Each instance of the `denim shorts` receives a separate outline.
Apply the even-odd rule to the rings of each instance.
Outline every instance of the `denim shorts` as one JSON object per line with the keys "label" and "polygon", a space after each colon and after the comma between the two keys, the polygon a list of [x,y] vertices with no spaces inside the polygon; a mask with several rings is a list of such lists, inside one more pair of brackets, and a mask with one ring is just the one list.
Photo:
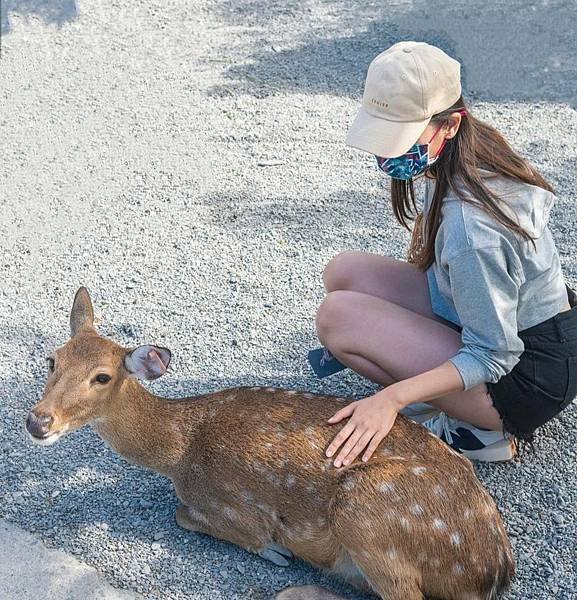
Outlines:
{"label": "denim shorts", "polygon": [[557,314],[542,322],[517,333],[525,344],[525,349],[515,367],[495,383],[487,382],[486,384],[494,406],[502,418],[504,429],[522,440],[531,440],[536,429],[554,417],[570,404],[577,394],[577,293],[566,285],[571,309]]}

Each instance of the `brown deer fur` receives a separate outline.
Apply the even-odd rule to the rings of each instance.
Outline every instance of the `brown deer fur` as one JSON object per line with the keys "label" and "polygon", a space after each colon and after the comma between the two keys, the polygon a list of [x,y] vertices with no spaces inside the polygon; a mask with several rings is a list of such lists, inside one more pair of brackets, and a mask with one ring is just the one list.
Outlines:
{"label": "brown deer fur", "polygon": [[[514,561],[507,535],[495,503],[479,482],[470,462],[417,424],[399,414],[394,426],[367,463],[355,460],[351,465],[337,469],[323,453],[339,428],[325,423],[347,399],[273,387],[238,387],[176,400],[162,398],[146,390],[126,369],[125,356],[129,350],[98,334],[93,326],[93,310],[86,288],[77,291],[71,316],[72,338],[56,351],[56,368],[47,381],[42,399],[30,414],[53,418],[49,433],[63,434],[89,422],[109,446],[130,461],[170,477],[180,502],[175,519],[183,527],[235,543],[251,552],[261,553],[272,545],[286,549],[301,558],[387,600],[416,600],[427,596],[446,599],[487,599],[497,597],[514,576]],[[307,585],[311,592],[286,590],[278,598],[332,598],[331,594]],[[108,385],[90,385],[90,377],[103,370],[114,376]]]}

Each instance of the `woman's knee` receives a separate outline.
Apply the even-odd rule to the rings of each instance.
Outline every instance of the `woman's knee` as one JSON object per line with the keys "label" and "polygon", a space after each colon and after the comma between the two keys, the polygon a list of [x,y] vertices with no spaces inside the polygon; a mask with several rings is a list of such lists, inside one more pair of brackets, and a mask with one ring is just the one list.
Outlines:
{"label": "woman's knee", "polygon": [[317,336],[324,344],[328,346],[330,342],[334,342],[346,321],[346,307],[350,300],[346,297],[350,294],[345,290],[336,290],[328,293],[323,300],[317,311],[315,321]]}
{"label": "woman's knee", "polygon": [[322,276],[324,286],[327,292],[349,289],[353,278],[354,268],[357,263],[362,252],[354,250],[348,250],[335,255],[327,264],[324,269]]}

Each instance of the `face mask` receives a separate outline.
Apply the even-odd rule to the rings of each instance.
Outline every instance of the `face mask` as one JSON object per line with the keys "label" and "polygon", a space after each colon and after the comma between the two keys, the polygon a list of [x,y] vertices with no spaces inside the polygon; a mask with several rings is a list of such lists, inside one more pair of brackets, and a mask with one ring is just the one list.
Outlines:
{"label": "face mask", "polygon": [[[436,131],[428,143],[420,144],[416,143],[404,154],[400,156],[391,158],[376,157],[377,163],[380,169],[393,178],[399,179],[408,180],[422,173],[437,161],[442,151],[447,140],[444,140],[436,156],[431,159],[429,157],[429,146],[437,134],[442,129],[442,125]],[[465,116],[465,110],[461,111],[456,111]]]}

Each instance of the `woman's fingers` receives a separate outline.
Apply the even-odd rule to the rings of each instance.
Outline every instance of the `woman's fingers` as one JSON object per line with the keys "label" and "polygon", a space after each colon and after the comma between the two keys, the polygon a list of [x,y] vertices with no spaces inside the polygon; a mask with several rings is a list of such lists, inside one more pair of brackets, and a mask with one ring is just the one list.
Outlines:
{"label": "woman's fingers", "polygon": [[[363,450],[371,440],[376,432],[373,430],[365,430],[358,438],[356,442],[352,447],[348,453],[341,452],[342,458],[342,464],[347,465],[353,462],[355,459]],[[339,464],[335,464],[336,467],[340,466]],[[337,457],[337,461],[339,460]]]}
{"label": "woman's fingers", "polygon": [[379,444],[384,438],[386,434],[381,432],[377,432],[373,437],[370,442],[362,458],[363,461],[367,461],[370,458],[377,448]]}
{"label": "woman's fingers", "polygon": [[334,466],[338,468],[343,464],[344,459],[349,453],[353,448],[363,434],[363,430],[358,428],[348,437],[348,438],[345,444],[339,453],[334,462]]}
{"label": "woman's fingers", "polygon": [[335,437],[331,443],[328,447],[326,451],[326,456],[331,457],[334,453],[336,451],[355,429],[355,424],[349,421],[341,430]]}
{"label": "woman's fingers", "polygon": [[328,419],[328,423],[334,424],[340,421],[344,418],[348,417],[352,415],[355,409],[357,402],[353,402],[336,412],[333,416]]}

